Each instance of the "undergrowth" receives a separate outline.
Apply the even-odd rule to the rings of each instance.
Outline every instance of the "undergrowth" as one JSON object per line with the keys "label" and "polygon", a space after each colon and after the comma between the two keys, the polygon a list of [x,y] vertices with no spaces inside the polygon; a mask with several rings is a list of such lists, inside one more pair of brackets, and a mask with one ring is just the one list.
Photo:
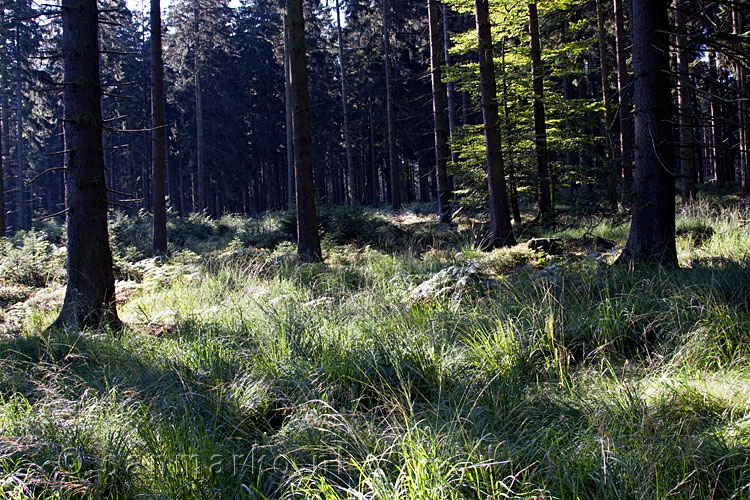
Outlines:
{"label": "undergrowth", "polygon": [[[678,221],[681,270],[633,270],[607,265],[615,253],[575,249],[586,233],[623,244],[628,230],[615,220],[591,220],[585,228],[560,228],[547,234],[569,243],[567,255],[549,257],[522,246],[485,253],[463,236],[472,230],[461,226],[451,235],[410,238],[395,252],[381,244],[420,216],[403,214],[398,221],[380,213],[385,229],[359,228],[359,235],[326,242],[326,264],[299,264],[289,242],[258,249],[250,239],[281,229],[281,215],[261,231],[243,219],[173,221],[175,227],[185,224],[184,245],[170,259],[135,262],[149,255],[139,242],[114,231],[122,266],[120,315],[129,326],[125,331],[41,332],[54,316],[54,308],[31,308],[23,328],[0,340],[0,492],[8,498],[287,498],[291,499],[678,498],[750,498],[750,226],[747,210],[703,204],[681,211]],[[457,291],[414,299],[413,290],[450,266],[459,277]]]}

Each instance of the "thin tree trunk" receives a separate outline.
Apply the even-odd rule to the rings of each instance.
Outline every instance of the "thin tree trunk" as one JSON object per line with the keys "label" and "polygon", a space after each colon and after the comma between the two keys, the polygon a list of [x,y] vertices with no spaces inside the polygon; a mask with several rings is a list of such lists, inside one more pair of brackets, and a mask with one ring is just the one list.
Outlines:
{"label": "thin tree trunk", "polygon": [[396,151],[395,118],[390,71],[390,66],[388,22],[388,0],[383,0],[383,30],[385,73],[388,140],[390,171],[390,186],[391,204],[394,211],[401,208],[400,177],[400,168]]}
{"label": "thin tree trunk", "polygon": [[64,132],[67,174],[66,182],[67,222],[67,285],[62,309],[53,326],[70,328],[95,327],[103,323],[116,327],[121,326],[116,310],[114,276],[107,224],[107,195],[104,172],[101,113],[98,33],[98,13],[96,0],[62,0],[62,50],[64,70],[64,81],[76,83],[64,87]]}
{"label": "thin tree trunk", "polygon": [[[508,150],[509,154],[508,165],[508,175],[510,194],[510,201],[512,212],[513,221],[519,224],[522,222],[518,197],[517,185],[516,181],[512,147],[508,141]],[[506,127],[510,122],[507,89],[507,81],[503,77],[502,82],[503,101],[504,115]],[[501,47],[501,71],[505,72],[506,39],[504,37]]]}
{"label": "thin tree trunk", "polygon": [[711,139],[709,145],[711,153],[711,162],[714,172],[714,177],[717,184],[721,185],[725,184],[727,180],[725,174],[722,159],[722,152],[720,148],[721,140],[721,128],[718,122],[721,114],[720,107],[716,94],[718,90],[718,78],[716,68],[715,52],[708,50],[709,89],[710,99]]}
{"label": "thin tree trunk", "polygon": [[683,205],[688,204],[695,200],[695,181],[696,167],[694,161],[693,142],[693,123],[690,102],[689,77],[689,55],[687,47],[689,40],[682,32],[686,29],[686,17],[684,0],[676,0],[674,6],[674,20],[676,36],[676,46],[677,85],[679,137],[679,145],[677,149],[679,153],[679,161],[681,178],[680,187],[681,200]]}
{"label": "thin tree trunk", "polygon": [[[750,155],[748,149],[749,138],[748,125],[748,105],[747,101],[745,75],[746,69],[739,61],[735,63],[735,77],[737,82],[738,98],[738,107],[737,111],[738,121],[739,150],[739,170],[742,189],[742,197],[746,199],[750,200]],[[732,11],[733,21],[733,31],[736,36],[741,36],[744,30],[743,21],[743,11],[739,1],[735,0]]]}
{"label": "thin tree trunk", "polygon": [[632,222],[627,243],[620,260],[635,262],[652,262],[667,266],[677,266],[677,258],[675,238],[675,179],[670,171],[673,161],[671,138],[672,134],[672,106],[669,71],[670,67],[669,38],[669,2],[655,2],[651,0],[633,0],[632,25],[635,110],[635,160]]}
{"label": "thin tree trunk", "polygon": [[152,173],[153,181],[153,250],[162,254],[167,254],[166,202],[165,195],[166,140],[165,123],[164,88],[162,50],[161,15],[160,0],[151,0],[150,6],[151,32],[152,70],[152,161],[153,169]]}
{"label": "thin tree trunk", "polygon": [[196,37],[194,55],[196,116],[196,155],[197,177],[197,207],[198,211],[203,211],[208,208],[207,199],[206,173],[204,163],[203,104],[201,85],[201,66],[199,57],[201,48],[199,46],[199,21],[197,9],[194,13],[195,17],[195,35]]}
{"label": "thin tree trunk", "polygon": [[26,201],[27,190],[25,184],[25,163],[26,163],[23,133],[23,117],[24,119],[23,107],[22,86],[20,53],[18,33],[16,33],[15,45],[17,62],[15,83],[16,85],[16,151],[17,162],[16,195],[17,205],[16,209],[17,213],[17,229],[28,229],[30,226],[29,221],[27,199]]}
{"label": "thin tree trunk", "polygon": [[[5,179],[4,172],[4,155],[0,153],[0,239],[6,235],[6,214],[4,192],[4,183]],[[3,84],[1,76],[0,78],[0,116],[3,116],[4,106],[2,95],[2,86]],[[3,152],[3,129],[4,125],[3,120],[0,119],[0,152]]]}
{"label": "thin tree trunk", "polygon": [[284,66],[285,78],[284,82],[285,86],[285,122],[286,144],[287,187],[287,200],[288,208],[294,207],[295,201],[295,185],[294,162],[293,139],[293,129],[292,114],[291,93],[290,74],[288,21],[286,15],[284,17]]}
{"label": "thin tree trunk", "polygon": [[631,188],[633,171],[632,172],[633,155],[630,90],[628,86],[629,78],[627,67],[626,43],[626,32],[624,26],[624,9],[621,0],[614,0],[615,29],[617,60],[617,80],[619,100],[620,140],[620,148],[622,168],[623,190],[623,200],[628,199],[628,193]]}
{"label": "thin tree trunk", "polygon": [[535,136],[535,147],[538,183],[538,207],[540,220],[546,214],[552,210],[551,187],[551,181],[547,140],[546,121],[544,99],[544,69],[542,65],[538,22],[537,3],[528,3],[530,46],[533,96],[533,109]]}
{"label": "thin tree trunk", "polygon": [[436,0],[427,0],[428,7],[431,65],[431,75],[433,106],[434,130],[436,165],[436,174],[438,197],[439,223],[448,225],[451,221],[450,202],[450,188],[448,184],[447,167],[447,135],[445,113],[445,96],[442,82],[440,52],[440,35],[438,23],[438,9]]}
{"label": "thin tree trunk", "polygon": [[489,19],[489,9],[488,0],[475,0],[475,13],[478,41],[478,50],[480,73],[480,82],[487,162],[487,176],[490,211],[490,234],[487,242],[489,247],[514,245],[515,243],[510,217],[504,172],[499,121],[493,51]]}
{"label": "thin tree trunk", "polygon": [[[446,84],[446,91],[448,111],[448,119],[450,160],[455,165],[458,161],[458,157],[453,142],[456,136],[457,130],[456,99],[454,83],[450,79]],[[449,29],[449,10],[444,2],[442,6],[445,65],[448,68],[452,67],[452,60],[450,52],[451,44]],[[454,193],[453,195],[455,200],[455,192],[457,188],[455,175],[449,178],[449,184],[452,188]]]}
{"label": "thin tree trunk", "polygon": [[346,75],[344,57],[343,42],[339,0],[336,0],[337,33],[341,86],[341,96],[342,106],[347,169],[349,181],[348,192],[349,203],[354,204],[360,202],[359,185],[359,180],[353,160],[352,155],[350,139],[346,82]]}
{"label": "thin tree trunk", "polygon": [[610,129],[613,123],[612,112],[610,98],[609,75],[609,68],[607,62],[605,22],[604,17],[603,0],[596,0],[598,36],[600,63],[602,94],[604,113],[603,120],[607,175],[607,187],[610,209],[616,211],[618,200],[617,192],[618,182],[617,167],[614,161],[614,151]]}
{"label": "thin tree trunk", "polygon": [[297,228],[298,238],[298,254],[301,259],[311,261],[322,261],[322,253],[319,240],[312,158],[312,146],[306,61],[304,21],[302,0],[288,0],[287,13],[290,47],[290,63],[292,107],[296,188]]}

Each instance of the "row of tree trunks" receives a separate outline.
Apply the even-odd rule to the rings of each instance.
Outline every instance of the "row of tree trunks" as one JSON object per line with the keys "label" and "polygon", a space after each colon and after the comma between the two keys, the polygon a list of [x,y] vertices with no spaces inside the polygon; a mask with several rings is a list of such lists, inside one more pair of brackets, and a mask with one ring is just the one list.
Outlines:
{"label": "row of tree trunks", "polygon": [[343,118],[345,151],[346,153],[346,166],[348,174],[348,200],[350,204],[360,203],[359,175],[357,174],[356,167],[353,160],[351,143],[350,139],[348,109],[346,79],[346,69],[344,55],[340,7],[340,1],[336,0],[337,35],[338,39],[338,49],[340,73],[341,85],[341,97]]}

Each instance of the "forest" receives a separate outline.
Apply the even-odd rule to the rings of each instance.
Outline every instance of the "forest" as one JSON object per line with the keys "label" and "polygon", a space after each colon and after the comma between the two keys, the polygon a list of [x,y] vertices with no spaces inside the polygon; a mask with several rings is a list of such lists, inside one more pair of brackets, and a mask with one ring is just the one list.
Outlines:
{"label": "forest", "polygon": [[750,499],[750,4],[745,0],[213,0],[0,0],[0,496],[10,499],[628,499]]}

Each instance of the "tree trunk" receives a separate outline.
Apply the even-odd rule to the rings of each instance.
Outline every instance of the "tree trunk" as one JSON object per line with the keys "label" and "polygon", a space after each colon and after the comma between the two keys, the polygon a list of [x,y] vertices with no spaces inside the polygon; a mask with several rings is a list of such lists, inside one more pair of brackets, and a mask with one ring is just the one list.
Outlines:
{"label": "tree trunk", "polygon": [[198,211],[203,211],[208,208],[207,199],[207,194],[206,175],[204,161],[204,155],[203,113],[201,83],[201,67],[199,55],[201,49],[199,46],[199,21],[197,8],[195,12],[195,35],[196,37],[194,55],[196,116],[196,149],[197,183],[197,207]]}
{"label": "tree trunk", "polygon": [[538,207],[540,220],[546,214],[552,210],[550,169],[549,164],[544,97],[544,70],[541,59],[537,7],[536,3],[528,3],[530,46],[533,97],[533,111],[535,135],[535,147],[538,183]]}
{"label": "tree trunk", "polygon": [[[4,172],[4,157],[2,153],[0,153],[0,239],[6,235],[6,216],[4,192],[4,183],[5,179]],[[3,131],[4,123],[0,118],[0,152],[3,152]],[[0,116],[3,116],[4,105],[2,97],[2,78],[0,78]]]}
{"label": "tree trunk", "polygon": [[[457,130],[456,100],[455,87],[452,81],[446,82],[446,91],[448,111],[449,149],[451,162],[455,165],[458,161],[458,156],[453,145],[453,141],[456,136]],[[449,31],[449,11],[446,4],[442,3],[444,48],[445,64],[446,68],[452,67],[452,61],[450,51],[451,43]],[[455,176],[449,176],[449,183],[454,193],[457,188]],[[453,196],[455,201],[455,193]]]}
{"label": "tree trunk", "polygon": [[336,0],[337,33],[341,86],[341,95],[343,118],[345,147],[348,177],[349,178],[348,195],[350,204],[360,203],[359,184],[359,177],[356,171],[352,156],[349,127],[346,81],[346,75],[344,59],[343,41],[342,32],[339,0]]}
{"label": "tree trunk", "polygon": [[[750,201],[750,155],[748,149],[748,144],[750,141],[747,128],[748,124],[748,105],[747,101],[748,97],[745,93],[746,89],[745,74],[746,70],[743,66],[741,62],[737,61],[734,68],[738,94],[738,107],[737,111],[738,121],[739,153],[739,169],[742,191],[742,197]],[[743,11],[739,1],[735,0],[732,11],[733,21],[733,31],[736,36],[741,36],[744,31],[743,20]]]}
{"label": "tree trunk", "polygon": [[436,0],[427,0],[428,8],[430,41],[431,75],[433,106],[434,130],[438,200],[439,221],[442,225],[451,223],[450,198],[450,189],[448,184],[447,167],[447,135],[445,113],[445,96],[442,83],[440,51],[440,35],[438,21],[438,9]]}
{"label": "tree trunk", "polygon": [[167,254],[166,202],[165,195],[166,140],[165,121],[165,112],[161,22],[160,0],[151,0],[150,9],[151,28],[152,74],[152,161],[153,169],[152,173],[153,181],[153,250],[162,254]]}
{"label": "tree trunk", "polygon": [[695,200],[695,181],[696,167],[694,162],[693,141],[693,124],[690,100],[689,79],[690,81],[689,68],[690,57],[688,49],[689,39],[682,33],[686,30],[687,18],[685,11],[688,7],[684,4],[684,0],[676,0],[674,6],[674,21],[676,36],[677,93],[678,103],[679,144],[677,150],[679,154],[679,161],[681,178],[680,187],[681,200],[683,205],[691,203]]}
{"label": "tree trunk", "polygon": [[[515,174],[515,169],[513,159],[513,151],[509,144],[508,148],[509,152],[508,171],[508,175],[510,194],[510,205],[511,205],[513,221],[518,224],[522,222],[518,197],[517,184]],[[506,126],[510,123],[507,89],[507,81],[503,78],[502,83],[503,101],[504,115]],[[504,37],[501,47],[501,70],[505,73],[505,66],[506,40]]]}
{"label": "tree trunk", "polygon": [[722,185],[727,182],[725,171],[722,160],[721,143],[721,128],[718,122],[721,114],[720,105],[716,94],[718,91],[718,80],[715,56],[713,51],[708,51],[709,88],[710,98],[710,123],[711,139],[709,145],[711,156],[711,162],[714,172],[714,177],[717,184]]}
{"label": "tree trunk", "polygon": [[308,261],[322,261],[322,253],[319,240],[312,158],[312,146],[306,60],[304,21],[302,0],[288,0],[287,8],[290,48],[290,65],[293,127],[296,189],[297,227],[298,237],[298,254],[301,259]]}
{"label": "tree trunk", "polygon": [[390,184],[391,204],[394,211],[401,208],[400,181],[400,171],[396,149],[395,120],[391,80],[390,75],[388,19],[388,5],[387,0],[383,0],[383,30],[385,73],[388,140],[390,171]]}
{"label": "tree trunk", "polygon": [[631,104],[627,63],[627,57],[625,48],[627,44],[624,23],[624,9],[621,0],[614,0],[615,28],[617,59],[617,78],[619,102],[620,136],[620,148],[622,168],[623,190],[623,200],[627,199],[631,188],[633,171],[632,172],[633,156],[631,110]]}
{"label": "tree trunk", "polygon": [[107,225],[107,197],[102,149],[101,87],[99,70],[98,13],[96,0],[62,0],[62,50],[64,70],[64,81],[69,82],[64,89],[64,136],[66,153],[67,251],[67,286],[62,309],[53,326],[71,328],[96,327],[103,323],[113,327],[121,326],[116,311],[114,275]]}
{"label": "tree trunk", "polygon": [[25,184],[25,163],[26,163],[23,132],[23,104],[20,53],[18,34],[16,32],[15,46],[17,62],[16,71],[16,131],[17,135],[16,140],[17,173],[16,184],[16,197],[17,203],[16,210],[17,230],[22,229],[28,229],[30,226],[30,218],[28,213],[27,192]]}
{"label": "tree trunk", "polygon": [[294,161],[293,138],[292,105],[290,75],[290,55],[289,29],[287,16],[285,15],[283,20],[284,24],[284,66],[285,78],[284,82],[285,86],[285,124],[286,146],[287,186],[287,200],[288,208],[291,209],[295,204],[295,195],[296,191],[295,186]]}
{"label": "tree trunk", "polygon": [[618,199],[617,194],[618,180],[617,169],[614,159],[613,145],[610,130],[613,123],[612,112],[610,98],[609,75],[606,53],[606,36],[603,4],[603,0],[596,0],[598,36],[603,106],[604,110],[603,123],[607,173],[607,188],[609,205],[611,210],[616,210]]}
{"label": "tree trunk", "polygon": [[655,2],[651,0],[633,0],[632,26],[635,110],[635,162],[632,222],[627,243],[620,260],[635,262],[652,262],[667,266],[677,266],[677,258],[675,238],[675,179],[670,171],[673,161],[671,134],[672,105],[669,72],[670,67],[669,36],[670,25],[668,16],[669,2]]}
{"label": "tree trunk", "polygon": [[502,246],[509,246],[515,243],[510,217],[504,172],[499,121],[494,62],[491,33],[489,19],[489,9],[488,0],[475,0],[475,13],[478,41],[478,51],[482,108],[484,126],[487,163],[487,175],[490,211],[490,233],[487,243],[489,247]]}

